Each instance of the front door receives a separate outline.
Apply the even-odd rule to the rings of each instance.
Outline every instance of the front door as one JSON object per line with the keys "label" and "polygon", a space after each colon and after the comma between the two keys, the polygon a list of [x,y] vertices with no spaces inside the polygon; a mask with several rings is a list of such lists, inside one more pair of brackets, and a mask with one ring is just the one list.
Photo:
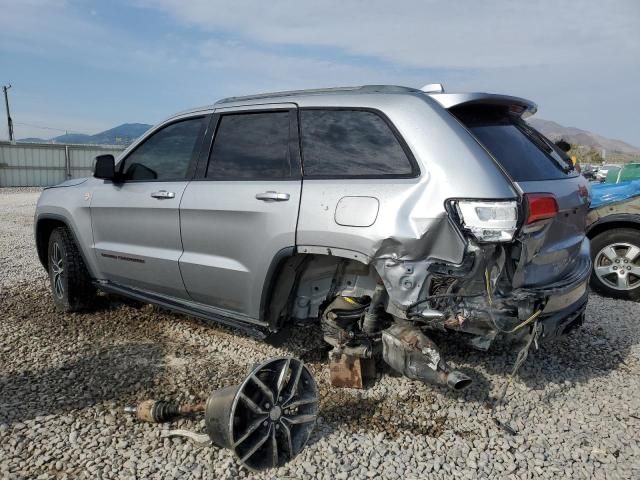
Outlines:
{"label": "front door", "polygon": [[193,300],[225,310],[249,321],[260,319],[260,302],[270,265],[280,252],[294,246],[301,189],[301,174],[297,133],[297,121],[295,104],[271,105],[269,110],[254,111],[249,108],[217,110],[213,123],[218,123],[208,158],[204,157],[196,177],[185,190],[180,210],[182,237],[184,252],[180,260],[180,267],[187,291]]}
{"label": "front door", "polygon": [[195,170],[195,164],[209,116],[201,115],[181,119],[163,125],[149,135],[121,161],[118,167],[122,181],[114,182],[106,181],[93,191],[91,203],[91,216],[94,240],[94,251],[102,278],[126,286],[174,297],[187,297],[177,261],[182,253],[179,217],[179,205],[186,187]]}

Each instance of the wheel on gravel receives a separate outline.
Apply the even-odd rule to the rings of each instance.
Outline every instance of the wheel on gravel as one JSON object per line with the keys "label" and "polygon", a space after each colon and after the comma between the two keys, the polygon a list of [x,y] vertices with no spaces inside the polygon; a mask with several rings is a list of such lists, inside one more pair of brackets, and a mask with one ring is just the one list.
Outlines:
{"label": "wheel on gravel", "polygon": [[623,228],[617,228],[600,233],[591,240],[591,253],[593,264],[593,269],[590,283],[593,289],[604,295],[627,300],[640,300],[640,231]]}
{"label": "wheel on gravel", "polygon": [[48,269],[52,292],[55,304],[58,309],[65,312],[73,312],[88,308],[96,297],[96,288],[92,285],[90,276],[72,236],[67,228],[59,227],[53,230],[49,238],[48,249]]}

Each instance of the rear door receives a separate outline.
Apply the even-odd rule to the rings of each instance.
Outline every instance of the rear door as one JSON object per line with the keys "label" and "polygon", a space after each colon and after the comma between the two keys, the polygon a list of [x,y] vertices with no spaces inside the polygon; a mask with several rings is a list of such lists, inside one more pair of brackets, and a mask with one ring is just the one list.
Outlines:
{"label": "rear door", "polygon": [[187,294],[180,275],[178,260],[182,252],[179,218],[179,205],[188,182],[193,176],[201,142],[209,119],[209,115],[198,115],[173,121],[160,127],[148,136],[120,162],[119,169],[124,181],[116,183],[107,180],[92,191],[91,214],[96,259],[103,278],[122,285],[174,297],[186,298]]}
{"label": "rear door", "polygon": [[509,108],[483,105],[453,107],[450,111],[469,129],[476,138],[490,153],[523,194],[540,193],[550,193],[556,198],[559,211],[548,228],[523,237],[525,254],[514,280],[514,287],[525,286],[540,287],[550,284],[589,267],[589,254],[588,243],[585,239],[585,229],[589,200],[588,182],[574,168],[570,159],[550,141],[519,117],[510,113]]}
{"label": "rear door", "polygon": [[216,111],[214,116],[215,132],[211,145],[198,167],[197,178],[186,188],[180,209],[182,238],[184,252],[180,260],[180,268],[189,296],[197,302],[220,308],[247,321],[259,320],[262,294],[270,267],[275,259],[296,245],[295,235],[302,184],[299,151],[296,106],[292,104],[279,104],[266,107],[223,108]]}

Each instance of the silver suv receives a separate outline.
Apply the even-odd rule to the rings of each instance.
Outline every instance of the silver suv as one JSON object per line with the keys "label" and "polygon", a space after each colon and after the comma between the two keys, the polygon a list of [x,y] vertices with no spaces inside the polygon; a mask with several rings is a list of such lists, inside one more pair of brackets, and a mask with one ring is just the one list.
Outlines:
{"label": "silver suv", "polygon": [[65,312],[90,307],[97,288],[238,328],[262,337],[287,325],[319,321],[324,339],[333,346],[332,357],[363,359],[380,356],[395,369],[411,377],[461,388],[469,383],[464,375],[451,371],[428,335],[456,336],[483,350],[499,337],[517,337],[531,344],[531,339],[557,336],[582,322],[591,265],[588,242],[584,233],[589,194],[587,181],[576,172],[564,152],[522,120],[537,109],[526,99],[485,93],[447,93],[437,84],[418,89],[394,86],[369,86],[286,92],[223,99],[215,104],[175,115],[148,131],[116,160],[109,155],[97,157],[94,178],[71,180],[42,192],[35,216],[35,237],[40,260],[49,273],[55,304]]}

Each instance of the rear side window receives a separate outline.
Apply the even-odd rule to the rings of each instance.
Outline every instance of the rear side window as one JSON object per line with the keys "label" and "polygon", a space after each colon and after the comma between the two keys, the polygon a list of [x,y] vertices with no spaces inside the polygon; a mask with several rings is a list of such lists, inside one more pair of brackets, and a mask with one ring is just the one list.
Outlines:
{"label": "rear side window", "polygon": [[223,115],[220,119],[215,136],[206,177],[212,179],[242,179],[285,178],[292,176],[289,145],[289,111],[279,111],[277,112],[267,112]]}
{"label": "rear side window", "polygon": [[199,144],[206,125],[206,117],[199,117],[180,121],[164,127],[154,133],[149,137],[129,155],[125,159],[122,168],[126,180],[142,181],[183,180],[187,179],[188,172],[191,161]]}
{"label": "rear side window", "polygon": [[458,108],[451,111],[473,134],[486,148],[500,164],[514,181],[535,181],[559,179],[576,174],[570,159],[549,140],[522,120],[512,116],[504,109],[477,106]]}
{"label": "rear side window", "polygon": [[307,177],[370,177],[391,176],[410,177],[414,175],[412,164],[395,134],[385,120],[378,114],[370,111],[358,110],[302,109],[301,114],[301,138],[304,174]]}

